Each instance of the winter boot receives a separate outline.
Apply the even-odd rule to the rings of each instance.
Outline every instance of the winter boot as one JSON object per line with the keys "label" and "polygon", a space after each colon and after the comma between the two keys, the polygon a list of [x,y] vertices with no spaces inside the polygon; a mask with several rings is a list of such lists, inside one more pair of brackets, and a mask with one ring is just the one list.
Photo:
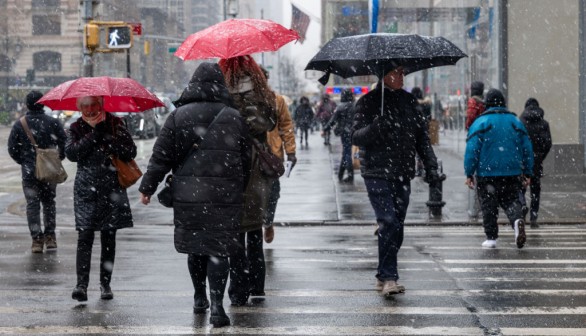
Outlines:
{"label": "winter boot", "polygon": [[205,314],[206,310],[210,307],[210,304],[207,298],[206,291],[206,287],[198,287],[196,288],[195,289],[194,300],[194,304],[193,308],[194,314]]}
{"label": "winter boot", "polygon": [[53,234],[46,235],[45,238],[45,245],[47,250],[53,249],[57,249],[56,236],[54,232]]}
{"label": "winter boot", "polygon": [[218,294],[210,293],[211,304],[210,309],[210,323],[213,327],[218,328],[230,325],[230,319],[226,314],[223,307],[223,294]]}
{"label": "winter boot", "polygon": [[111,300],[114,298],[113,293],[109,284],[102,284],[100,287],[101,292],[100,299],[103,300]]}
{"label": "winter boot", "polygon": [[87,301],[87,288],[81,285],[77,285],[74,289],[72,293],[72,299],[82,302],[83,301]]}
{"label": "winter boot", "polygon": [[342,182],[343,180],[344,173],[345,169],[343,165],[340,165],[339,169],[338,170],[338,178],[339,182]]}
{"label": "winter boot", "polygon": [[44,238],[33,238],[31,249],[31,252],[34,253],[41,253],[43,252],[44,242],[45,242]]}

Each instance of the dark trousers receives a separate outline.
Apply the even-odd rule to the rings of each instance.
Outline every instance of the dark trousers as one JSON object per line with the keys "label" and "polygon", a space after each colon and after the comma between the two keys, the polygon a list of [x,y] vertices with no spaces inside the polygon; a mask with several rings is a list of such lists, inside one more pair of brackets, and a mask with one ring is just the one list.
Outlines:
{"label": "dark trousers", "polygon": [[266,271],[263,247],[263,233],[261,229],[239,234],[240,249],[230,256],[230,283],[228,291],[231,301],[246,301],[251,293],[256,293],[264,291],[264,287]]}
{"label": "dark trousers", "polygon": [[[530,195],[531,199],[529,212],[530,214],[530,221],[532,222],[536,221],[538,217],[538,213],[540,205],[541,181],[541,177],[537,175],[532,175],[530,183]],[[526,188],[523,188],[523,195],[525,195],[527,190]]]}
{"label": "dark trousers", "polygon": [[498,176],[496,177],[477,177],[477,190],[483,215],[483,225],[487,239],[494,240],[498,239],[498,208],[501,207],[504,211],[512,226],[515,220],[523,218],[522,204],[519,196],[522,186],[519,176]]}
{"label": "dark trousers", "polygon": [[342,148],[342,156],[339,168],[338,176],[341,181],[345,170],[349,178],[353,178],[353,174],[354,170],[353,169],[352,150],[351,133],[343,132],[341,136]]}
{"label": "dark trousers", "polygon": [[305,139],[305,143],[306,145],[308,144],[308,140],[309,126],[307,125],[303,125],[299,127],[300,133],[299,140],[300,138],[300,143],[302,146],[303,142],[303,139]]}
{"label": "dark trousers", "polygon": [[[56,185],[43,182],[36,180],[23,180],[22,183],[26,203],[26,210],[27,220],[31,236],[34,239],[40,239],[45,236],[54,234],[56,226],[56,205],[55,201],[56,193]],[[44,232],[41,226],[41,204],[43,208],[43,212]]]}
{"label": "dark trousers", "polygon": [[381,281],[391,280],[396,281],[399,279],[397,263],[397,255],[403,241],[404,233],[404,222],[408,207],[411,187],[410,180],[403,181],[365,178],[365,183],[370,202],[374,210],[378,225],[378,255],[379,259],[376,277]]}
{"label": "dark trousers", "polygon": [[267,211],[267,221],[266,226],[272,226],[273,223],[276,210],[278,201],[280,197],[280,183],[279,179],[274,179],[273,185],[272,185],[269,197],[269,201]]}
{"label": "dark trousers", "polygon": [[227,257],[209,256],[202,256],[193,254],[189,254],[187,259],[189,272],[195,291],[195,295],[206,295],[205,289],[206,287],[206,277],[209,281],[210,291],[210,296],[223,297],[229,273],[229,263]]}
{"label": "dark trousers", "polygon": [[[95,236],[95,231],[91,230],[80,230],[78,233],[78,238],[76,262],[77,278],[77,285],[87,288],[89,283],[89,277],[91,265],[91,261],[92,249]],[[105,285],[109,285],[110,283],[114,264],[116,245],[116,230],[106,230],[104,231],[100,231],[101,249],[100,270],[100,284]]]}

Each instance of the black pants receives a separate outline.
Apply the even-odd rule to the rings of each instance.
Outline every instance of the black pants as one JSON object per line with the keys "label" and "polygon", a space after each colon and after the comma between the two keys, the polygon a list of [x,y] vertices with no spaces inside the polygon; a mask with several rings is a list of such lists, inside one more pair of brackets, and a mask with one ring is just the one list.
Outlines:
{"label": "black pants", "polygon": [[[77,285],[87,288],[89,283],[89,277],[91,265],[91,261],[92,249],[95,236],[95,232],[92,230],[80,230],[78,236],[77,255],[76,259],[77,281]],[[101,247],[100,272],[100,284],[105,285],[109,285],[110,283],[114,264],[116,244],[116,230],[100,231]]]}
{"label": "black pants", "polygon": [[[22,182],[24,194],[27,203],[26,208],[27,221],[32,239],[40,239],[44,237],[55,233],[56,223],[56,205],[55,201],[56,193],[56,185],[43,182],[36,180],[23,180]],[[43,208],[44,233],[41,226],[41,204]]]}
{"label": "black pants", "polygon": [[516,176],[503,176],[499,177],[477,177],[477,190],[483,214],[483,223],[485,232],[487,239],[496,240],[498,237],[498,211],[499,205],[504,211],[512,226],[515,220],[523,218],[522,205],[519,196],[522,186],[520,177]]}
{"label": "black pants", "polygon": [[[530,221],[532,222],[536,221],[538,217],[538,213],[540,205],[541,181],[540,182],[541,177],[537,175],[532,175],[530,183],[530,193],[531,199],[529,212],[530,214]],[[523,188],[523,195],[525,195],[527,190],[526,188]]]}
{"label": "black pants", "polygon": [[189,254],[188,257],[188,265],[189,271],[196,295],[205,295],[206,277],[209,281],[210,291],[211,297],[221,298],[224,294],[229,272],[229,263],[227,257],[209,256],[204,256]]}
{"label": "black pants", "polygon": [[240,233],[239,238],[240,244],[242,248],[230,258],[230,285],[228,290],[229,296],[232,301],[246,301],[250,293],[256,293],[264,291],[264,286],[266,273],[266,269],[263,248],[263,233],[261,229],[244,233]]}

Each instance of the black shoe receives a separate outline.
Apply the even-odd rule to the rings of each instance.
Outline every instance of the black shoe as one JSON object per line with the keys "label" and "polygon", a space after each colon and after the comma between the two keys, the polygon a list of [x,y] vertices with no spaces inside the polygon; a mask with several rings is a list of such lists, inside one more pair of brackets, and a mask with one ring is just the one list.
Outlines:
{"label": "black shoe", "polygon": [[531,229],[535,229],[540,227],[539,226],[536,221],[531,221],[530,224]]}
{"label": "black shoe", "polygon": [[210,303],[205,295],[195,295],[194,297],[194,301],[193,312],[196,314],[205,314],[207,309],[210,307]]}
{"label": "black shoe", "polygon": [[231,325],[230,324],[230,320],[228,316],[226,314],[222,306],[218,305],[211,306],[210,323],[214,326],[212,327],[218,328]]}
{"label": "black shoe", "polygon": [[114,296],[109,285],[101,285],[100,288],[101,292],[100,299],[105,300],[112,300]]}
{"label": "black shoe", "polygon": [[250,296],[264,296],[266,295],[264,291],[260,290],[261,291],[257,290],[251,290],[250,292]]}
{"label": "black shoe", "polygon": [[83,301],[87,301],[87,290],[85,287],[78,285],[74,288],[74,289],[72,293],[72,299],[82,302]]}
{"label": "black shoe", "polygon": [[248,299],[231,299],[231,305],[234,306],[240,307],[241,306],[245,306],[247,303]]}
{"label": "black shoe", "polygon": [[343,181],[345,183],[353,183],[354,180],[353,177],[347,176],[349,177],[344,178]]}

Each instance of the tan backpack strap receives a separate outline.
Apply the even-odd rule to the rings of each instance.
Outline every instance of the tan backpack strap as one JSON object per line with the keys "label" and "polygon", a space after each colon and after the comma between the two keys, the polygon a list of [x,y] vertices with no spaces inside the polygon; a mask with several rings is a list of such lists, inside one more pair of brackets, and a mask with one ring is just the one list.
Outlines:
{"label": "tan backpack strap", "polygon": [[25,116],[22,116],[20,119],[22,125],[29,139],[34,147],[38,147],[38,146],[29,127]]}

